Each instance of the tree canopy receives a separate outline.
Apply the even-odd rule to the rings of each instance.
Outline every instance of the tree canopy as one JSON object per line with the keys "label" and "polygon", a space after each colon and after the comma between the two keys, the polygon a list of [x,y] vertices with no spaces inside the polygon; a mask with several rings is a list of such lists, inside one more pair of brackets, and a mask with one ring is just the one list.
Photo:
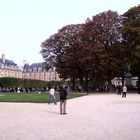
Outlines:
{"label": "tree canopy", "polygon": [[138,7],[134,7],[130,9],[125,13],[123,14],[124,20],[123,26],[124,24],[123,33],[123,38],[129,52],[128,53],[128,63],[131,64],[131,71],[133,74],[134,75],[139,77],[140,80],[140,6],[136,6]]}
{"label": "tree canopy", "polygon": [[84,24],[75,24],[67,25],[63,27],[55,34],[46,39],[41,45],[42,48],[41,53],[45,61],[46,68],[50,68],[51,66],[55,66],[57,71],[60,75],[61,78],[75,80],[79,79],[82,89],[87,88],[89,80],[96,80],[97,82],[101,80],[106,81],[110,84],[112,79],[116,76],[123,77],[126,70],[126,66],[130,64],[132,65],[133,73],[140,76],[140,66],[139,68],[140,60],[140,6],[133,8],[129,10],[121,16],[116,12],[109,10],[98,14],[94,16],[90,19],[88,18]]}

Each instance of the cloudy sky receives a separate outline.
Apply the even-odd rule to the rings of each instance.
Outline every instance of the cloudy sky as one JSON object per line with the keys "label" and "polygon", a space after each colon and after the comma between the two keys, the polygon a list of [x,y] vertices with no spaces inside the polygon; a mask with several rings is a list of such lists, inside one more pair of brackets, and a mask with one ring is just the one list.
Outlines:
{"label": "cloudy sky", "polygon": [[132,7],[140,5],[140,0],[0,0],[0,55],[5,54],[6,59],[12,60],[16,63],[21,66],[23,61],[23,60],[27,60],[28,64],[39,62],[44,62],[40,53],[39,53],[41,49],[40,44],[50,36],[55,33],[65,25],[73,24],[84,23],[86,19],[91,17],[99,13],[109,10],[117,11],[120,14],[122,14]]}

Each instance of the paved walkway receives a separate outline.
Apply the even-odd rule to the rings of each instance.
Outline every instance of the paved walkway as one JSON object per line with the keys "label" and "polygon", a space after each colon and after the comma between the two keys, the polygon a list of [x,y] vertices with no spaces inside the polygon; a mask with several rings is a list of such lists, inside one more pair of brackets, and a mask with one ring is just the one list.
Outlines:
{"label": "paved walkway", "polygon": [[113,94],[107,94],[101,93],[103,94],[98,94],[90,95],[69,100],[68,99],[67,109],[68,115],[59,115],[59,105],[50,104],[50,105],[43,103],[44,104],[36,103],[0,103],[0,140],[139,140],[140,138],[140,95],[136,94],[128,94],[126,98],[121,98],[121,96]]}

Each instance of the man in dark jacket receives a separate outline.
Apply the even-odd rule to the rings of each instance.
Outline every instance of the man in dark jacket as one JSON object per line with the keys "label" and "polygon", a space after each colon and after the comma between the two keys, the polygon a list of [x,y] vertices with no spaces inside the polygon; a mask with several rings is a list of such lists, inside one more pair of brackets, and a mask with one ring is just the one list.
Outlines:
{"label": "man in dark jacket", "polygon": [[66,88],[62,87],[61,86],[59,91],[60,97],[60,114],[67,114],[66,111],[66,104],[67,96],[67,92]]}

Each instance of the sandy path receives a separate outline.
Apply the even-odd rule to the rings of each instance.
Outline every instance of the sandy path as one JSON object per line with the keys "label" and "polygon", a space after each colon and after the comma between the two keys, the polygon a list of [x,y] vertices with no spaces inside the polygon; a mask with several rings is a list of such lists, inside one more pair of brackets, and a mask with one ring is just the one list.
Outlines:
{"label": "sandy path", "polygon": [[121,96],[113,94],[93,94],[95,95],[90,95],[69,100],[68,99],[67,109],[68,115],[59,115],[59,102],[57,105],[51,104],[50,105],[43,103],[44,104],[34,103],[0,103],[0,140],[139,140],[140,138],[140,95],[136,94],[128,94],[126,98],[121,98]]}

